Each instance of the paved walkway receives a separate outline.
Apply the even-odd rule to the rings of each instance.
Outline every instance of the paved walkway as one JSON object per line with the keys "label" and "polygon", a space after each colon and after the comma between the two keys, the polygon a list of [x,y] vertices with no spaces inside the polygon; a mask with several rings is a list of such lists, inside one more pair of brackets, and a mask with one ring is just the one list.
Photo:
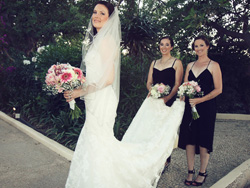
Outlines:
{"label": "paved walkway", "polygon": [[[0,119],[0,188],[63,188],[66,180],[70,164],[69,160],[66,159],[14,127],[10,124]],[[250,121],[228,120],[217,120],[214,141],[214,151],[211,155],[208,171],[209,175],[206,182],[203,187],[210,187],[219,180],[245,161],[250,159],[250,152],[249,148],[250,138]],[[175,149],[172,155],[172,161],[168,170],[162,175],[157,188],[181,188],[186,187],[183,182],[187,174],[185,151],[179,149]],[[196,160],[199,165],[199,159],[197,155]],[[232,185],[227,188],[239,187]],[[198,165],[194,168],[198,171]]]}
{"label": "paved walkway", "polygon": [[70,164],[67,160],[33,139],[14,127],[0,119],[0,188],[63,188],[66,180],[68,171]]}
{"label": "paved walkway", "polygon": [[[250,121],[217,120],[216,123],[214,142],[214,150],[211,154],[209,164],[207,170],[209,175],[208,176],[206,182],[203,187],[210,187],[242,163],[249,159],[250,159]],[[183,183],[187,175],[187,169],[185,151],[180,149],[175,149],[172,155],[172,159],[170,167],[168,172],[163,175],[158,184],[158,188],[178,188],[187,187]],[[198,155],[196,155],[196,162],[195,169],[197,173],[199,169],[199,162],[200,160]],[[230,186],[230,188],[239,188],[241,187],[235,186]],[[223,188],[222,186],[217,188]],[[250,177],[248,179],[250,182]]]}

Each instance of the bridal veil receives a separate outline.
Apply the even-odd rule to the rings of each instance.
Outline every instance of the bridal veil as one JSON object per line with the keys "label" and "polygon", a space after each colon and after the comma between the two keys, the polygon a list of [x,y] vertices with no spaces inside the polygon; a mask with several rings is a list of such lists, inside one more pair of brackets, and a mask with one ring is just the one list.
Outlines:
{"label": "bridal veil", "polygon": [[[85,95],[91,93],[92,93],[105,87],[111,83],[116,95],[119,101],[120,77],[120,49],[121,33],[121,29],[119,17],[119,12],[116,6],[114,10],[107,21],[97,34],[94,34],[94,31],[91,18],[90,20],[85,38],[83,42],[82,53],[82,59],[81,68],[85,73],[86,71]],[[90,69],[95,68],[96,73],[94,76],[87,73],[90,72],[86,69]],[[95,66],[90,65],[95,63]],[[84,99],[84,96],[80,97]]]}

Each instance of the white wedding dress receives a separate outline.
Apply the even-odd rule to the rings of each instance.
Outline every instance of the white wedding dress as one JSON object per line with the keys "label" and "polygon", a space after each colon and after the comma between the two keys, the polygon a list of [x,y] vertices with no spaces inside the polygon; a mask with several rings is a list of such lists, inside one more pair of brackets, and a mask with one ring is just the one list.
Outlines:
{"label": "white wedding dress", "polygon": [[[118,106],[119,92],[120,59],[119,55],[120,51],[120,34],[118,10],[116,8],[105,25],[94,38],[88,47],[87,53],[83,57],[87,74],[86,78],[88,94],[84,95],[86,114],[86,120],[79,137],[72,161],[67,181],[65,187],[68,188],[149,188],[156,187],[166,160],[171,153],[173,149],[179,126],[181,122],[184,110],[184,101],[175,101],[171,108],[166,106],[162,99],[146,98],[140,109],[136,115],[124,136],[123,140],[119,141],[114,137],[113,128],[115,122],[117,106]],[[104,87],[113,72],[115,76],[112,85]],[[90,37],[85,40],[87,45]]]}
{"label": "white wedding dress", "polygon": [[118,141],[113,134],[113,128],[115,120],[118,101],[111,86],[109,86],[97,92],[90,94],[85,98],[86,110],[86,120],[78,141],[72,162],[66,187],[75,188],[147,188],[156,187],[166,160],[171,153],[173,149],[179,126],[181,122],[184,109],[184,101],[175,101],[171,108],[166,106],[161,99],[146,98],[140,109],[131,124],[122,141]]}

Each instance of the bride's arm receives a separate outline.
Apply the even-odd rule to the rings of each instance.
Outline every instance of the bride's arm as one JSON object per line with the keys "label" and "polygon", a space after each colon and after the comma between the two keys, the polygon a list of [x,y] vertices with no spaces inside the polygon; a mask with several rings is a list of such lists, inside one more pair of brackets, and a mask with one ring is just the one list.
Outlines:
{"label": "bride's arm", "polygon": [[[98,53],[99,57],[100,57],[99,61],[100,61],[99,69],[90,73],[93,76],[98,79],[91,81],[93,80],[88,80],[88,75],[85,80],[89,83],[85,87],[84,83],[82,87],[78,89],[74,89],[73,91],[66,91],[64,92],[64,96],[67,102],[69,102],[74,99],[80,97],[84,96],[87,94],[91,93],[108,86],[113,84],[115,76],[114,53],[117,53],[118,51],[113,44],[114,48],[112,48],[112,38],[108,38],[110,39],[103,40],[101,45],[101,49]],[[92,63],[96,63],[98,62],[94,62]]]}
{"label": "bride's arm", "polygon": [[[65,91],[64,93],[64,97],[66,100],[66,102],[69,102],[73,100],[78,97],[86,95],[90,91],[96,89],[96,87],[91,85],[90,85],[85,88],[74,89],[73,91]],[[114,73],[115,75],[114,69],[114,65],[112,68],[112,72],[109,76],[104,85],[104,87],[111,85],[112,85],[112,84],[114,80]]]}

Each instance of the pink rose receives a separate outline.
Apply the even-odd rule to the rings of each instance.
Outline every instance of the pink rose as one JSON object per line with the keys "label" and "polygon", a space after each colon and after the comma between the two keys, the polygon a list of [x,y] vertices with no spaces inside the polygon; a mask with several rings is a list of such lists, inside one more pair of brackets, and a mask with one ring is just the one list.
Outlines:
{"label": "pink rose", "polygon": [[46,80],[45,81],[47,85],[55,85],[55,83],[56,81],[53,73],[49,74],[46,75]]}
{"label": "pink rose", "polygon": [[197,92],[200,92],[201,90],[200,86],[198,85],[194,87]]}
{"label": "pink rose", "polygon": [[191,81],[190,84],[194,87],[195,87],[199,84],[197,82],[193,81]]}
{"label": "pink rose", "polygon": [[163,93],[165,88],[162,84],[161,86],[158,87],[158,91],[161,93]]}

